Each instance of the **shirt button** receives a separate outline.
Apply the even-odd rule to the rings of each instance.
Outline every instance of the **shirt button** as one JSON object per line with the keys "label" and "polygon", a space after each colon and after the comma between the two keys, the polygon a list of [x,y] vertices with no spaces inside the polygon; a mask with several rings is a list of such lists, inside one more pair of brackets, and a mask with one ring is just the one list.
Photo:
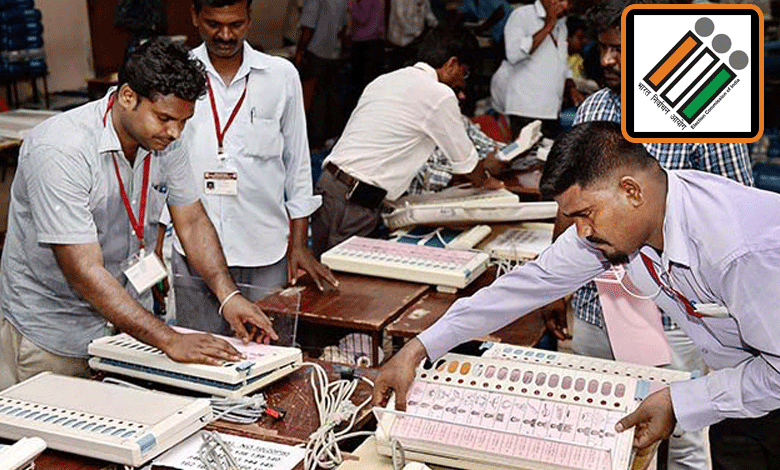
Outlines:
{"label": "shirt button", "polygon": [[708,350],[706,348],[702,348],[702,354],[708,354]]}

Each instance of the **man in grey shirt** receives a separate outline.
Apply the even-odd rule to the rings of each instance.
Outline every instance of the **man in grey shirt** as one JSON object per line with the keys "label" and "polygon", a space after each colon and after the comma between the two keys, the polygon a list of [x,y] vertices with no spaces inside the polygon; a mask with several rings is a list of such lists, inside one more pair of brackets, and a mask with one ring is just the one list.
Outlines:
{"label": "man in grey shirt", "polygon": [[247,341],[261,330],[260,341],[277,337],[268,320],[257,307],[240,296],[228,272],[218,238],[198,198],[199,194],[184,148],[176,140],[194,111],[194,103],[207,90],[203,68],[184,48],[162,38],[145,44],[123,65],[119,75],[120,86],[101,99],[48,120],[30,132],[20,152],[18,168],[12,189],[7,238],[0,268],[0,309],[4,317],[0,331],[0,390],[45,370],[71,375],[87,375],[87,344],[104,333],[106,321],[144,342],[158,348],[177,361],[213,364],[240,359],[240,354],[226,342],[206,334],[181,335],[163,323],[138,302],[144,292],[137,292],[124,273],[127,260],[146,257],[144,247],[154,247],[155,225],[164,204],[168,204],[172,219],[189,259],[221,301],[220,311],[239,337]]}

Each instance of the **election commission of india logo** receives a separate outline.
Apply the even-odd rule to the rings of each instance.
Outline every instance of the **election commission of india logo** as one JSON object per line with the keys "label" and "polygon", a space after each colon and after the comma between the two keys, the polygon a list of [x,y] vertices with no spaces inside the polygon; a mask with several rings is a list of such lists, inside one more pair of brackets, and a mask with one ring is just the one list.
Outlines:
{"label": "election commission of india logo", "polygon": [[635,142],[754,142],[763,133],[763,17],[760,9],[752,4],[734,5],[633,5],[625,9],[622,19],[621,71],[622,75],[621,109],[623,133],[628,140]]}

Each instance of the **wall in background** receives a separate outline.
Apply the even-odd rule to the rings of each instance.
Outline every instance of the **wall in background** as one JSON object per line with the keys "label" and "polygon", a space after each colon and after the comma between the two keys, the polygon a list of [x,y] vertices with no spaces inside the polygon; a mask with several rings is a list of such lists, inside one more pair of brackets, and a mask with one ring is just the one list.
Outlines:
{"label": "wall in background", "polygon": [[42,12],[42,19],[44,30],[44,42],[49,70],[48,85],[50,91],[58,91],[82,88],[86,86],[85,78],[94,76],[92,61],[92,47],[90,37],[86,0],[36,0],[35,4]]}

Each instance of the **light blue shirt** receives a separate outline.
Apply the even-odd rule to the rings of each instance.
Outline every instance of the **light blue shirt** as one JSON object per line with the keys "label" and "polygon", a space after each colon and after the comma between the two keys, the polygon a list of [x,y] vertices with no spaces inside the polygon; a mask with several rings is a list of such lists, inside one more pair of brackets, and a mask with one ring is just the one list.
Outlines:
{"label": "light blue shirt", "polygon": [[[225,84],[209,60],[204,44],[191,51],[194,56],[204,63],[213,91],[220,124],[223,129],[246,87],[246,97],[224,137],[224,160],[218,159],[218,147],[213,113],[208,94],[196,102],[195,111],[182,136],[182,141],[192,162],[193,175],[203,193],[205,185],[204,173],[216,171],[236,172],[238,177],[238,195],[201,195],[204,206],[217,232],[229,266],[258,267],[274,264],[285,256],[288,244],[289,220],[308,217],[321,205],[321,197],[314,195],[301,85],[297,72],[289,61],[253,50],[245,41],[242,64],[230,83]],[[175,245],[178,253],[185,254],[177,238]]]}
{"label": "light blue shirt", "polygon": [[[107,126],[102,125],[109,94],[102,99],[48,119],[28,134],[20,151],[17,171],[12,185],[7,236],[0,265],[0,307],[5,318],[28,339],[43,349],[63,356],[87,357],[87,343],[103,335],[106,321],[91,305],[72,290],[56,261],[51,244],[100,244],[105,268],[128,288],[129,294],[139,297],[122,273],[122,263],[138,251],[139,244],[122,200],[113,161],[115,157],[135,215],[139,214],[146,149],[138,149],[133,165],[126,159],[109,114]],[[182,205],[197,202],[198,194],[189,161],[180,142],[176,141],[163,151],[152,153],[144,232],[145,246],[151,248],[155,246],[157,221],[165,204]]]}
{"label": "light blue shirt", "polygon": [[[725,307],[731,314],[725,318],[688,316],[681,302],[658,288],[636,252],[632,256],[626,271],[641,293],[654,296],[654,301],[683,329],[699,348],[704,360],[713,370],[704,377],[670,385],[676,419],[684,430],[696,430],[727,418],[758,417],[780,407],[780,274],[780,195],[748,187],[719,176],[692,170],[668,170],[668,189],[664,222],[664,250],[661,257],[647,245],[640,250],[654,261],[658,274],[693,303],[712,303]],[[437,358],[455,345],[498,329],[527,313],[569,293],[601,273],[607,265],[600,252],[576,235],[576,229],[573,225],[535,261],[519,267],[474,295],[456,302],[440,320],[418,336],[431,358]]]}

